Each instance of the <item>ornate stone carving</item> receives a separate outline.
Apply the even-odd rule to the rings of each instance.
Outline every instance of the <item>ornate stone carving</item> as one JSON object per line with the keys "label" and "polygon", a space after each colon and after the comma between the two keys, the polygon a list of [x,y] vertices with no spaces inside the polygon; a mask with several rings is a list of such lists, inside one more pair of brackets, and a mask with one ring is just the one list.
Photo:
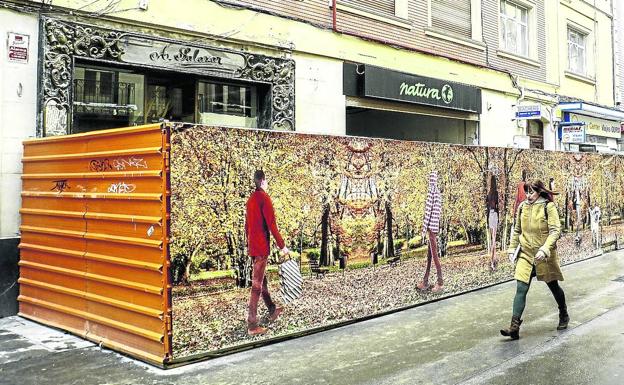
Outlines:
{"label": "ornate stone carving", "polygon": [[70,110],[70,97],[69,93],[72,77],[72,73],[73,29],[58,21],[44,19],[43,24],[44,41],[42,66],[43,70],[42,110],[43,118],[42,127],[38,127],[38,136],[67,133],[67,119],[61,120],[58,115],[66,117]]}
{"label": "ornate stone carving", "polygon": [[74,47],[74,55],[98,59],[119,60],[123,54],[123,50],[120,46],[120,40],[126,36],[124,33],[111,31],[104,31],[89,27],[76,26],[76,39]]}
{"label": "ornate stone carving", "polygon": [[[42,18],[43,48],[42,73],[43,85],[41,110],[44,118],[38,136],[68,134],[72,113],[72,90],[74,58],[86,58],[111,62],[123,62],[123,42],[126,37],[137,37],[143,39],[157,41],[174,41],[136,34],[108,30],[95,27],[69,23],[55,19]],[[233,74],[235,78],[272,84],[272,100],[271,129],[294,130],[294,61],[290,60],[236,52],[245,57],[245,66]],[[172,71],[181,71],[175,68],[167,68]],[[221,50],[228,53],[233,51]]]}
{"label": "ornate stone carving", "polygon": [[43,50],[43,98],[42,102],[43,128],[39,135],[62,135],[68,133],[69,123],[71,116],[71,95],[73,75],[73,57],[86,57],[95,59],[118,60],[124,52],[119,43],[125,34],[118,32],[108,31],[66,23],[58,20],[43,18],[44,45]]}
{"label": "ornate stone carving", "polygon": [[294,61],[289,60],[265,57],[260,55],[248,55],[246,58],[246,65],[240,72],[236,74],[239,78],[270,83],[272,84],[272,117],[271,128],[275,129],[290,130],[294,130],[295,126],[294,121]]}

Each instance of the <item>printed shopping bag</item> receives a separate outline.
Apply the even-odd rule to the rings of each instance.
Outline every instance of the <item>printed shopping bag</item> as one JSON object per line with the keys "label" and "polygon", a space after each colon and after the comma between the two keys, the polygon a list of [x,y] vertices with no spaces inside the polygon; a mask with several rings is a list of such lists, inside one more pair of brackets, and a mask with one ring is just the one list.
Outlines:
{"label": "printed shopping bag", "polygon": [[279,272],[281,287],[281,294],[285,303],[287,304],[292,301],[300,297],[302,293],[302,285],[303,279],[299,269],[299,264],[294,260],[290,259],[279,265]]}

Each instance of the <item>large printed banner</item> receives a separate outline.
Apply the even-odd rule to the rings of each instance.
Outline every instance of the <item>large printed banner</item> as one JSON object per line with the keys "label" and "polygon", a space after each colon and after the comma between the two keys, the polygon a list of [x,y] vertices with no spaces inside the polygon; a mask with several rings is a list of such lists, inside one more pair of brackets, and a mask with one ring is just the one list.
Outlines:
{"label": "large printed banner", "polygon": [[[511,279],[513,268],[505,254],[516,207],[523,198],[522,180],[539,179],[559,193],[555,198],[564,233],[557,246],[562,265],[612,250],[623,233],[624,195],[624,157],[413,142],[192,126],[172,131],[171,188],[171,248],[173,287],[173,330],[174,356],[181,357],[230,349],[246,344],[379,314]],[[266,267],[266,286],[259,291],[258,326],[267,328],[266,334],[249,336],[247,323],[254,264],[247,251],[246,204],[254,190],[254,171],[264,170],[278,229],[298,266],[303,276],[302,295],[286,304],[280,292],[279,264],[285,260],[274,243]],[[285,310],[273,321],[263,300],[268,292],[275,305]]]}

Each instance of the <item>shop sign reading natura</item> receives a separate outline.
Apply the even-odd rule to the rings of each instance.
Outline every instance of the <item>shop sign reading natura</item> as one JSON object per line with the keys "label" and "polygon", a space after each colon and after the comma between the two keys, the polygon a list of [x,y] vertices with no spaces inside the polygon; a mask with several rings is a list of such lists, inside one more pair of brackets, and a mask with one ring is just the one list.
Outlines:
{"label": "shop sign reading natura", "polygon": [[458,83],[437,79],[403,73],[366,65],[364,72],[364,96],[400,101],[480,113],[481,109],[481,90],[477,88]]}
{"label": "shop sign reading natura", "polygon": [[144,40],[133,38],[127,40],[123,48],[124,52],[121,58],[123,62],[190,71],[197,70],[231,74],[241,69],[245,66],[245,56],[236,53],[201,47],[150,40]]}

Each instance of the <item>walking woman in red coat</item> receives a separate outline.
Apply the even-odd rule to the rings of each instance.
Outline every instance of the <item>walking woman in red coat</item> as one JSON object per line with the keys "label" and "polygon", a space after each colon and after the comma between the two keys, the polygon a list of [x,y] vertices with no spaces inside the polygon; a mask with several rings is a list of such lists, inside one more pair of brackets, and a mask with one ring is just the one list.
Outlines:
{"label": "walking woman in red coat", "polygon": [[289,254],[289,250],[285,245],[284,241],[277,228],[274,210],[270,196],[266,192],[268,184],[263,170],[257,170],[254,175],[255,190],[248,199],[246,206],[246,218],[245,227],[248,243],[248,254],[253,261],[252,285],[248,315],[248,335],[258,335],[266,333],[267,329],[258,325],[257,316],[257,307],[260,295],[269,311],[269,321],[275,321],[284,309],[277,306],[272,300],[268,290],[268,284],[265,272],[270,251],[270,234],[272,234],[283,256]]}

